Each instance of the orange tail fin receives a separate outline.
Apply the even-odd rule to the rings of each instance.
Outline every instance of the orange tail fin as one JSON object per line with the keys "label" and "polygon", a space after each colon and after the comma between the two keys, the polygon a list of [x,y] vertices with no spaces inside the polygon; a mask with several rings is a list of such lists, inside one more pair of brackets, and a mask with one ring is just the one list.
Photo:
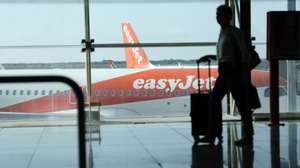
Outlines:
{"label": "orange tail fin", "polygon": [[[150,63],[144,51],[141,47],[136,47],[132,48],[125,48],[125,52],[126,58],[127,68],[146,68],[150,67]],[[123,42],[132,44],[135,43],[139,43],[139,42],[130,24],[131,23],[124,22],[126,23],[122,23],[122,30]]]}

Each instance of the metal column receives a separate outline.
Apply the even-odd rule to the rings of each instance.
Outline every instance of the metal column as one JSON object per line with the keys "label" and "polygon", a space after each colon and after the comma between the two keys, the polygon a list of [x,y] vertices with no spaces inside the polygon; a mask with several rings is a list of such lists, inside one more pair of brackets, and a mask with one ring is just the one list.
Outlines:
{"label": "metal column", "polygon": [[240,0],[240,23],[241,21],[240,27],[244,34],[247,47],[250,49],[251,43],[251,0]]}
{"label": "metal column", "polygon": [[271,152],[270,150],[271,156],[271,167],[274,168],[279,168],[281,167],[280,160],[281,160],[280,153],[280,129],[278,125],[274,125],[276,126],[272,126],[270,130],[270,146]]}
{"label": "metal column", "polygon": [[[86,95],[85,100],[88,106],[87,120],[90,121],[91,115],[91,70],[91,53],[93,48],[92,47],[92,41],[90,37],[90,25],[89,6],[89,0],[84,0],[84,4],[85,20],[85,38],[82,42],[84,45],[83,51],[86,53],[86,60],[85,64],[86,70]],[[93,153],[91,141],[87,142],[87,167],[89,168],[93,168]],[[91,140],[91,135],[89,129],[91,128],[87,128],[87,130],[89,138]]]}
{"label": "metal column", "polygon": [[89,105],[90,105],[91,89],[91,51],[92,49],[91,44],[90,31],[90,27],[89,4],[89,0],[84,0],[84,4],[85,18],[85,44],[86,60],[86,64],[85,62],[87,81],[87,86],[86,91],[87,89],[87,95],[86,100]]}
{"label": "metal column", "polygon": [[270,126],[279,125],[279,91],[278,87],[279,79],[279,61],[274,59],[273,59],[271,60],[270,61]]}
{"label": "metal column", "polygon": [[[297,103],[296,100],[296,89],[297,77],[296,66],[296,62],[294,61],[287,60],[287,82],[288,88],[287,86],[288,102],[288,112],[296,112]],[[288,11],[295,11],[296,9],[296,0],[288,0]]]}

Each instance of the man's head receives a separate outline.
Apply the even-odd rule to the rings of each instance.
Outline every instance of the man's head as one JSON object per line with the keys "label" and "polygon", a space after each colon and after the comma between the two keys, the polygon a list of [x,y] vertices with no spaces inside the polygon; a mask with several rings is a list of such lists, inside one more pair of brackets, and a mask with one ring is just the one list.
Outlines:
{"label": "man's head", "polygon": [[230,25],[230,23],[232,16],[232,11],[230,7],[226,5],[221,5],[217,8],[216,17],[217,21],[220,25],[221,27],[225,27]]}

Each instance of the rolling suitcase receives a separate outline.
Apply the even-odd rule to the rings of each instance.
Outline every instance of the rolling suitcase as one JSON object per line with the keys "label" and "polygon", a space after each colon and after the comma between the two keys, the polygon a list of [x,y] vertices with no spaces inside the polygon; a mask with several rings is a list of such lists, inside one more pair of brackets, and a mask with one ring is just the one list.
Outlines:
{"label": "rolling suitcase", "polygon": [[209,55],[207,55],[197,60],[197,74],[198,82],[200,77],[199,64],[201,62],[206,62],[208,63],[208,67],[209,87],[209,91],[207,92],[201,92],[200,87],[200,82],[199,82],[198,83],[198,93],[194,93],[190,95],[191,107],[190,115],[191,119],[191,133],[195,141],[198,140],[200,135],[205,135],[207,134],[209,113],[208,110],[209,104],[209,100],[211,89],[211,83],[210,79],[211,75],[210,67],[211,59],[215,59],[215,56]]}

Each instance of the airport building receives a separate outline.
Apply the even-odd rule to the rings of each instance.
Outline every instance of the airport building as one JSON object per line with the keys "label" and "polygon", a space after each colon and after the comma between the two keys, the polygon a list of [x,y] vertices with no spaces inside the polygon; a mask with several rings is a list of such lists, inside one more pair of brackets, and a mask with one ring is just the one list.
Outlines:
{"label": "airport building", "polygon": [[[76,168],[116,168],[215,168],[300,168],[300,89],[300,0],[126,0],[0,0],[1,24],[0,45],[0,167],[21,168]],[[243,35],[243,41],[236,46],[244,45],[246,49],[238,53],[252,53],[253,49],[257,52],[261,61],[251,72],[251,85],[255,86],[256,90],[247,91],[245,95],[258,95],[260,106],[252,108],[253,113],[250,117],[254,128],[254,134],[251,143],[236,143],[246,134],[245,123],[230,92],[221,101],[222,115],[222,136],[217,136],[214,145],[210,141],[206,144],[199,140],[207,135],[213,122],[211,111],[214,107],[209,99],[209,94],[214,88],[219,75],[218,43],[222,30],[217,21],[216,14],[217,7],[224,4],[229,6],[232,14],[231,25],[240,29]],[[251,98],[244,98],[247,105],[253,102]],[[195,127],[201,127],[202,131],[195,133]]]}

